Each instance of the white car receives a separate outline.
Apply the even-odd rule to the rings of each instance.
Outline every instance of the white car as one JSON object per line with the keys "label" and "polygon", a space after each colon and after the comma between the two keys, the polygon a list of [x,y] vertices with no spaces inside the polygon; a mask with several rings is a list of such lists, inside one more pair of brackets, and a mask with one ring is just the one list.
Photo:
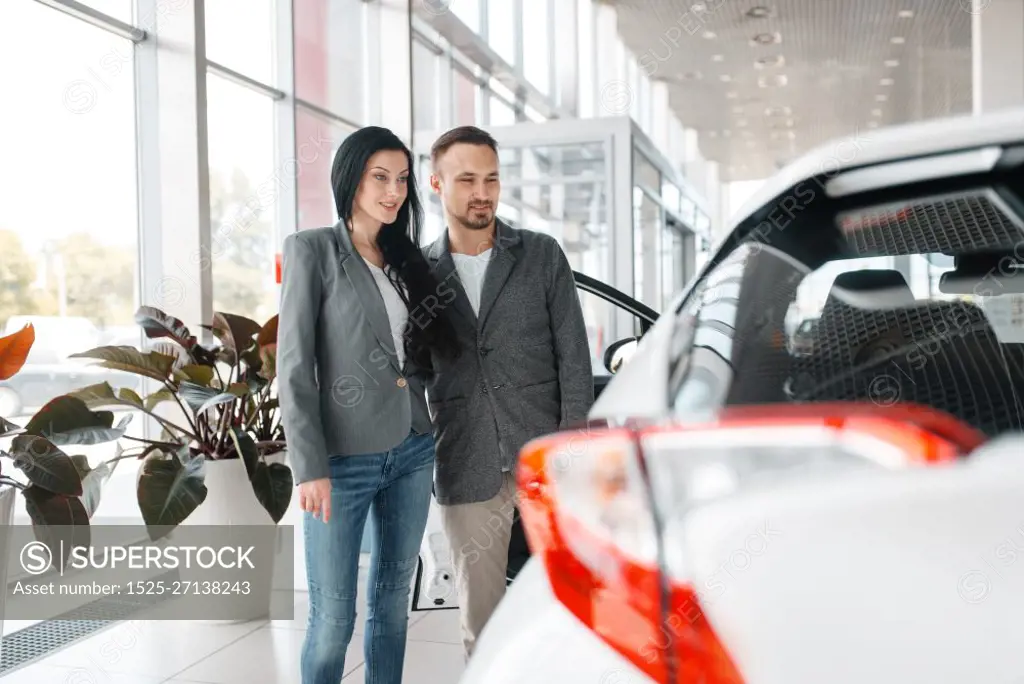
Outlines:
{"label": "white car", "polygon": [[[922,123],[827,145],[780,172],[745,209],[693,284],[657,320],[598,399],[585,429],[542,437],[522,450],[519,465],[520,509],[532,554],[486,628],[461,680],[465,684],[552,682],[561,684],[946,682],[1009,683],[1024,681],[1024,310],[1024,141],[1024,110],[1009,110],[997,115]],[[792,355],[785,320],[815,300],[823,302],[806,352]],[[441,590],[425,562],[417,599],[428,605]]]}

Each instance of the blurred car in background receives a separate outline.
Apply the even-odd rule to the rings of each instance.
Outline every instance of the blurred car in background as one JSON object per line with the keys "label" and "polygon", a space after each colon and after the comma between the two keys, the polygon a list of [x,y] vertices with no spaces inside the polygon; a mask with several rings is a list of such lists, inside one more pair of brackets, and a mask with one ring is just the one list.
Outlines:
{"label": "blurred car in background", "polygon": [[92,321],[84,317],[38,316],[18,316],[9,317],[4,326],[4,335],[12,334],[31,322],[35,330],[36,340],[21,371],[7,380],[0,382],[0,416],[14,420],[29,417],[53,398],[93,384],[108,382],[115,387],[126,387],[139,392],[141,381],[138,375],[98,367],[88,360],[67,358],[73,354],[106,344],[125,344],[138,347],[140,338],[138,334],[131,340],[127,330],[118,331],[121,337],[114,337],[99,330]]}

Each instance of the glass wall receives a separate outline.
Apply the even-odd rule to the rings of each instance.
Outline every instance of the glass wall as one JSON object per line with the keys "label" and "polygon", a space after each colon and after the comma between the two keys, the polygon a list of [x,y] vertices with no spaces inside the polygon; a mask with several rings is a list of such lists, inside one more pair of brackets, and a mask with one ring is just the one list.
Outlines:
{"label": "glass wall", "polygon": [[[370,92],[362,74],[367,62],[366,21],[367,3],[362,0],[303,0],[293,3],[294,21],[295,97],[352,122],[363,121]],[[256,41],[252,42],[259,49],[266,49]],[[233,0],[245,4],[247,0]],[[238,41],[238,34],[234,33],[234,40]],[[259,0],[271,3],[275,0]],[[255,11],[248,8],[243,12]]]}
{"label": "glass wall", "polygon": [[[329,183],[329,168],[337,147],[366,117],[370,93],[364,83],[375,68],[367,55],[369,14],[381,10],[360,0],[301,0],[289,14],[278,0],[206,0],[206,63],[195,60],[195,69],[136,72],[137,63],[151,69],[167,48],[155,39],[164,27],[154,10],[134,17],[135,0],[88,0],[83,4],[146,30],[146,36],[121,37],[112,23],[84,21],[58,7],[28,0],[0,1],[0,61],[22,67],[5,69],[5,89],[20,106],[5,107],[0,135],[5,164],[0,165],[0,255],[0,334],[9,334],[33,322],[37,339],[22,371],[0,385],[0,416],[20,426],[53,397],[101,382],[145,392],[138,377],[70,359],[69,355],[103,345],[144,345],[133,315],[141,304],[161,306],[195,330],[211,322],[176,313],[183,300],[264,321],[276,312],[278,293],[274,268],[282,237],[297,229],[333,224],[336,215]],[[193,158],[208,160],[209,225],[196,225],[196,211],[176,220],[174,208],[162,206],[146,182],[159,177],[161,187],[181,185],[179,196],[198,205],[206,175],[172,164],[189,156],[174,148],[151,149],[149,139],[137,133],[180,113],[165,93],[195,94],[202,79],[206,87],[205,129],[186,130],[173,147],[196,145]],[[126,459],[115,470],[93,520],[139,520],[135,490],[138,461]],[[162,253],[179,240],[200,244],[207,238],[210,254],[191,254],[193,263],[170,263]],[[124,439],[157,438],[153,425],[136,414]],[[115,444],[75,447],[93,463],[113,457]],[[185,278],[175,269],[194,274],[205,259],[212,272],[209,287]],[[153,286],[170,278],[182,286],[178,297],[163,297]],[[188,60],[188,47],[175,43],[175,60]],[[59,49],[40,45],[39,36],[47,36]],[[139,7],[155,6],[161,0],[139,0]],[[25,518],[24,506],[17,506],[18,520]],[[153,80],[162,78],[157,98]]]}
{"label": "glass wall", "polygon": [[[96,370],[68,356],[105,344],[140,344],[142,335],[132,319],[139,302],[139,229],[137,200],[134,66],[132,42],[35,2],[0,2],[0,64],[24,66],[5,69],[4,87],[13,102],[3,108],[0,144],[5,163],[0,164],[0,186],[5,190],[0,205],[0,334],[9,335],[32,322],[37,337],[23,370],[0,384],[0,417],[22,426],[52,398],[99,381],[137,388],[137,377]],[[109,457],[109,445],[75,448],[94,462]],[[99,9],[117,10],[120,18],[130,19],[130,7],[110,1]],[[120,484],[134,482],[131,461],[118,474]],[[142,425],[137,421],[129,426],[128,436],[141,437]],[[60,50],[39,45],[40,35],[54,41]],[[18,504],[15,519],[25,520],[24,505]],[[11,438],[0,440],[0,448],[9,449]],[[104,502],[100,512],[107,514],[112,506]]]}
{"label": "glass wall", "polygon": [[527,80],[546,95],[552,95],[551,78],[552,56],[551,47],[552,23],[551,0],[524,0],[523,4],[523,73]]}
{"label": "glass wall", "polygon": [[[206,43],[207,58],[211,61],[264,83],[275,84],[277,39],[276,34],[276,0],[206,0],[204,7],[205,11]],[[298,7],[305,9],[304,5],[317,6],[318,1],[311,3],[298,3]],[[245,36],[245,40],[239,40],[239,36]],[[302,10],[296,13],[302,17]]]}
{"label": "glass wall", "polygon": [[229,312],[260,321],[269,319],[277,309],[273,263],[277,251],[275,215],[267,199],[258,190],[275,175],[274,102],[264,94],[241,86],[210,73],[207,80],[208,106],[211,233],[211,259],[213,278],[213,305],[215,310]]}
{"label": "glass wall", "polygon": [[517,20],[516,13],[517,3],[513,0],[486,0],[487,34],[488,43],[495,52],[510,65],[517,65],[517,43],[519,39],[516,30]]}

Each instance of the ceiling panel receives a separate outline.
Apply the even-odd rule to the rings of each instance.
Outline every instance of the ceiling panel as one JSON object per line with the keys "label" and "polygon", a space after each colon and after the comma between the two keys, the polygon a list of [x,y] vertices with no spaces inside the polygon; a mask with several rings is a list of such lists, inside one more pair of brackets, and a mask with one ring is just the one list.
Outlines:
{"label": "ceiling panel", "polygon": [[[971,15],[962,8],[970,0],[774,0],[762,4],[753,0],[615,0],[608,3],[617,8],[620,35],[650,78],[668,82],[671,106],[686,126],[697,130],[703,156],[721,164],[721,180],[751,180],[764,178],[811,148],[837,138],[870,138],[872,128],[971,112],[972,105],[971,74]],[[857,145],[837,147],[837,157],[849,160]]]}

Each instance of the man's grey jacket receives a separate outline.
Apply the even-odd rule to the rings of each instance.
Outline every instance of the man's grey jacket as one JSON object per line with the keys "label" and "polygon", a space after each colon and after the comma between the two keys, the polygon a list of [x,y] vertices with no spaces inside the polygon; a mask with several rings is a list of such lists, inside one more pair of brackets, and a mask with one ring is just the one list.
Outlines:
{"label": "man's grey jacket", "polygon": [[[498,494],[505,469],[514,471],[519,451],[528,440],[583,422],[594,400],[593,375],[587,332],[571,268],[558,242],[548,235],[512,227],[498,219],[494,245],[484,278],[478,315],[474,313],[450,254],[447,232],[423,250],[436,277],[441,281],[437,305],[450,307],[463,352],[457,360],[450,362],[433,359],[435,373],[425,386],[436,442],[435,496],[439,504],[451,505],[485,501]],[[412,319],[429,320],[430,311],[411,311]]]}

